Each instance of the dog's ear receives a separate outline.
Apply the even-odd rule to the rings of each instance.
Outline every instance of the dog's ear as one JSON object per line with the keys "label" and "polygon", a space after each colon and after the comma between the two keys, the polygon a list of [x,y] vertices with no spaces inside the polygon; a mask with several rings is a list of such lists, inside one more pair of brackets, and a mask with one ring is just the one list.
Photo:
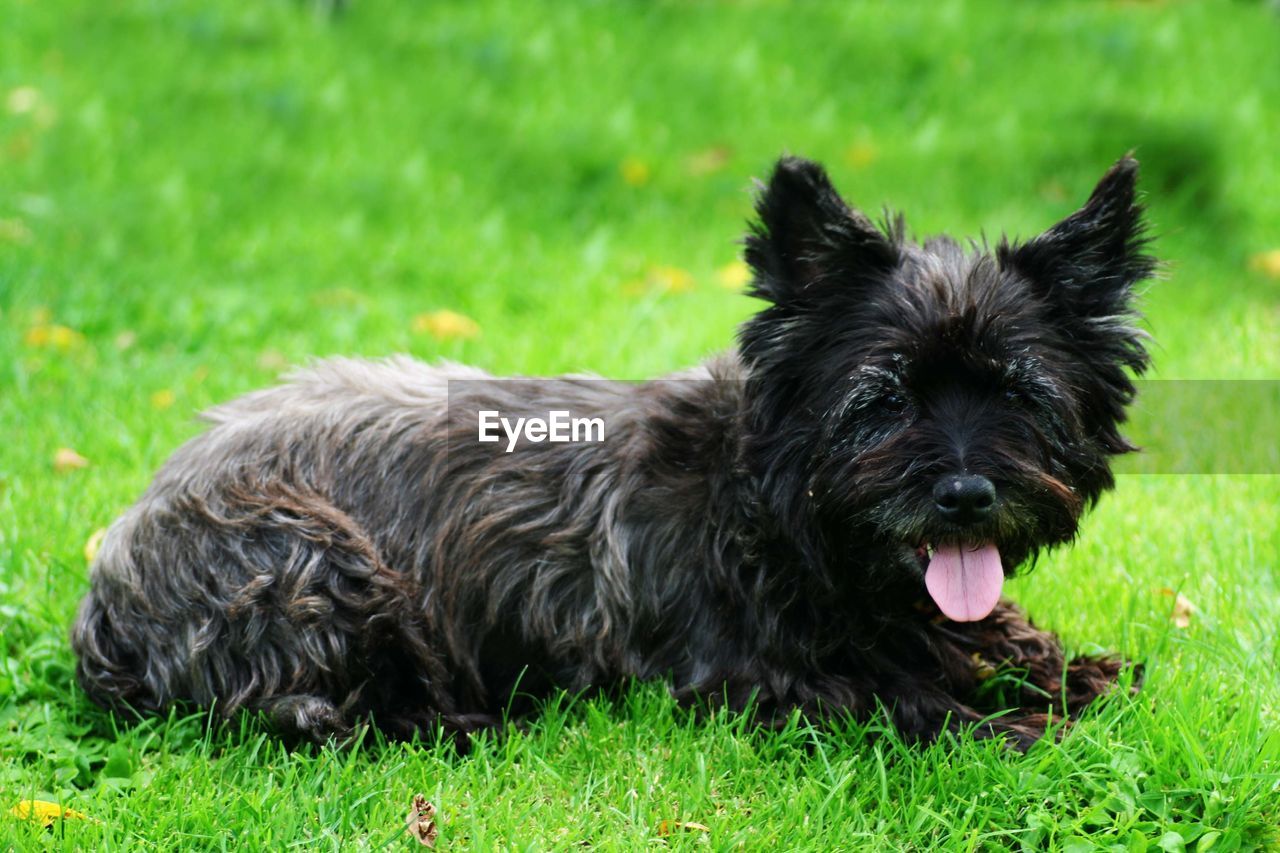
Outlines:
{"label": "dog's ear", "polygon": [[892,270],[899,260],[895,243],[873,225],[866,216],[847,205],[835,190],[822,166],[799,157],[784,157],[777,162],[768,185],[762,188],[756,204],[757,221],[746,239],[745,259],[755,272],[751,294],[779,305],[791,304],[827,285],[837,286]]}
{"label": "dog's ear", "polygon": [[1020,246],[1001,243],[996,252],[1001,267],[1018,271],[1052,302],[1068,311],[1070,315],[1099,325],[1131,317],[1134,285],[1152,275],[1156,261],[1145,253],[1146,239],[1141,205],[1136,201],[1137,161],[1128,155],[1113,165],[1096,187],[1085,205],[1038,237]]}

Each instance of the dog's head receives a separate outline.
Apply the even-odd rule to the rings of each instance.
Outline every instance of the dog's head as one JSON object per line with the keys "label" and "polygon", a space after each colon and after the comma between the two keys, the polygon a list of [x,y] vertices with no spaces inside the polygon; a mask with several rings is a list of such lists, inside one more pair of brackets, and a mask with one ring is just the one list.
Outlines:
{"label": "dog's head", "polygon": [[759,220],[746,241],[746,258],[754,271],[753,294],[771,303],[740,329],[740,351],[748,370],[749,427],[748,458],[779,534],[792,536],[810,562],[832,573],[857,567],[867,581],[918,589],[922,581],[944,614],[963,621],[984,618],[996,605],[1004,576],[1043,549],[1073,538],[1082,511],[1113,483],[1108,458],[1133,449],[1118,431],[1135,391],[1131,378],[1149,363],[1133,304],[1135,285],[1153,273],[1154,261],[1145,254],[1141,210],[1135,199],[1136,161],[1125,157],[1108,171],[1083,207],[1028,243],[1000,242],[994,250],[941,237],[918,244],[906,240],[901,219],[881,229],[842,200],[819,165],[798,158],[781,159],[757,203]]}

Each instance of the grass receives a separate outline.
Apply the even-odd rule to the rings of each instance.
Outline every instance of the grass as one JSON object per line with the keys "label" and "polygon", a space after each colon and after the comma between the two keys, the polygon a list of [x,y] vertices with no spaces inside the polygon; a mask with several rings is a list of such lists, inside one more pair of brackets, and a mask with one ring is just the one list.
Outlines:
{"label": "grass", "polygon": [[[414,792],[440,807],[442,847],[703,847],[1218,850],[1280,845],[1280,648],[1280,477],[1127,475],[1086,525],[1082,540],[1011,585],[1013,595],[1077,649],[1114,648],[1147,662],[1147,685],[1022,757],[967,740],[918,749],[861,728],[748,735],[733,718],[696,719],[675,710],[658,687],[639,686],[617,701],[563,699],[524,729],[481,741],[470,758],[420,744],[286,753],[249,720],[209,729],[199,717],[119,725],[76,692],[65,631],[86,583],[85,541],[135,499],[165,455],[197,430],[192,412],[271,381],[282,365],[330,353],[458,358],[502,373],[589,370],[632,378],[682,367],[726,345],[751,303],[721,282],[750,207],[748,184],[783,149],[825,160],[849,196],[871,211],[892,202],[918,232],[1033,234],[1073,209],[1112,159],[1136,147],[1166,273],[1147,295],[1159,379],[1280,377],[1280,285],[1259,254],[1276,249],[1280,210],[1277,14],[1260,2],[814,4],[802,10],[780,2],[433,3],[356,0],[346,14],[328,19],[303,2],[0,0],[0,778],[0,811],[24,799],[56,800],[89,816],[52,827],[0,818],[0,847],[357,848],[396,843]],[[475,319],[480,335],[439,339],[412,318],[444,308]],[[1174,599],[1160,590],[1177,590],[1196,607],[1185,629],[1170,619]],[[73,448],[89,466],[54,472],[58,449]],[[1274,430],[1274,411],[1239,415]]]}

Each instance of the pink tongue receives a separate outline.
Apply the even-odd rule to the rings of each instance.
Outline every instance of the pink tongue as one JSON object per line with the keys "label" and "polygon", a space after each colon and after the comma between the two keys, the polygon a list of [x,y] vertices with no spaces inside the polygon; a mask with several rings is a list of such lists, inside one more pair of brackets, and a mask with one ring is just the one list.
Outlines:
{"label": "pink tongue", "polygon": [[927,590],[943,614],[955,621],[977,621],[989,615],[998,602],[1004,578],[999,552],[992,543],[980,545],[950,545],[938,547],[930,561],[925,576]]}

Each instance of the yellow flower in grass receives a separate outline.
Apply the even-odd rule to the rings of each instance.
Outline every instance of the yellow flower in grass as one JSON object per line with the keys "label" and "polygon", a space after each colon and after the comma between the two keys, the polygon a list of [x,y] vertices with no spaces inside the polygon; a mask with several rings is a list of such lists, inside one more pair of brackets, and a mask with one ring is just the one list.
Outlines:
{"label": "yellow flower in grass", "polygon": [[751,279],[750,270],[742,260],[735,260],[720,268],[717,272],[717,281],[726,289],[737,291],[742,289]]}
{"label": "yellow flower in grass", "polygon": [[63,808],[60,804],[41,800],[23,800],[8,811],[10,815],[21,820],[28,820],[42,823],[45,827],[52,826],[57,819],[65,819],[86,820],[89,816],[69,808]]}
{"label": "yellow flower in grass", "polygon": [[480,333],[480,326],[471,318],[451,310],[438,310],[433,312],[418,315],[413,318],[412,329],[415,333],[425,333],[439,340],[470,339],[477,337]]}
{"label": "yellow flower in grass", "polygon": [[660,291],[676,293],[685,292],[691,289],[694,283],[693,276],[686,270],[671,266],[657,266],[652,269],[648,277],[652,285]]}
{"label": "yellow flower in grass", "polygon": [[666,265],[649,267],[642,278],[626,282],[621,290],[628,296],[641,296],[653,293],[683,293],[692,289],[695,282],[694,277],[687,271],[678,267]]}
{"label": "yellow flower in grass", "polygon": [[18,245],[25,245],[32,242],[33,236],[29,227],[21,219],[0,219],[0,243],[8,243]]}
{"label": "yellow flower in grass", "polygon": [[29,328],[24,337],[24,341],[28,346],[44,348],[54,348],[65,352],[82,343],[84,339],[82,334],[68,327],[57,324],[38,324]]}
{"label": "yellow flower in grass", "polygon": [[1280,279],[1280,248],[1254,254],[1249,261],[1249,268],[1255,272],[1259,272],[1272,279]]}
{"label": "yellow flower in grass", "polygon": [[874,144],[868,140],[859,140],[850,145],[844,153],[844,158],[849,165],[858,169],[864,168],[874,163],[878,156],[878,150]]}
{"label": "yellow flower in grass", "polygon": [[627,157],[620,163],[619,170],[624,182],[633,187],[641,187],[647,184],[651,178],[651,169],[647,162],[636,157]]}

